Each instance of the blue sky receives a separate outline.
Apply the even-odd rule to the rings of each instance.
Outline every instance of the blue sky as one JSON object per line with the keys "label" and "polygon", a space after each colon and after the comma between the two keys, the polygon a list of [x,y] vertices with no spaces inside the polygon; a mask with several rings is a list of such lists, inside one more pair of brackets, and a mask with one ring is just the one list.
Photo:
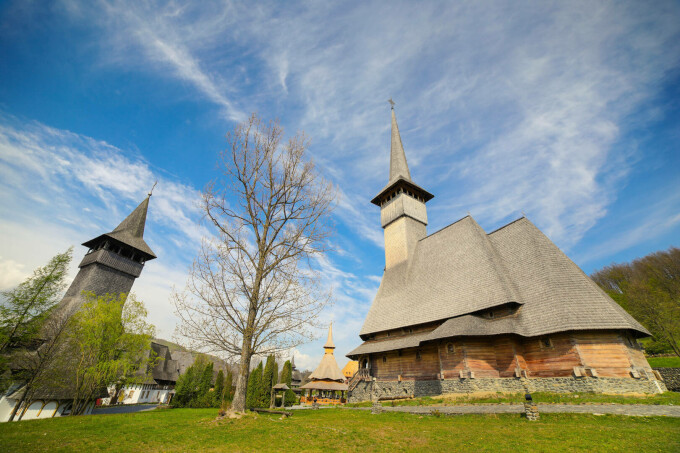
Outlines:
{"label": "blue sky", "polygon": [[[384,261],[378,208],[368,202],[387,182],[389,155],[389,97],[393,99],[413,180],[436,196],[427,206],[431,233],[470,213],[488,232],[525,214],[587,273],[613,262],[622,262],[677,244],[680,230],[680,4],[676,2],[417,2],[206,2],[74,1],[39,2],[13,1],[0,3],[0,288],[11,287],[58,252],[76,244],[73,272],[85,249],[77,245],[113,227],[139,203],[157,178],[145,237],[160,258],[149,263],[135,285],[162,337],[171,338],[175,322],[168,296],[173,285],[183,287],[187,269],[206,230],[195,202],[205,184],[215,176],[216,153],[225,147],[224,135],[251,112],[280,120],[289,136],[302,129],[312,138],[311,155],[340,191],[334,253],[321,263],[326,283],[334,289],[335,303],[323,316],[334,321],[338,361],[359,342],[358,332],[378,286]],[[313,369],[322,354],[323,332],[319,340],[297,348],[299,367]]]}

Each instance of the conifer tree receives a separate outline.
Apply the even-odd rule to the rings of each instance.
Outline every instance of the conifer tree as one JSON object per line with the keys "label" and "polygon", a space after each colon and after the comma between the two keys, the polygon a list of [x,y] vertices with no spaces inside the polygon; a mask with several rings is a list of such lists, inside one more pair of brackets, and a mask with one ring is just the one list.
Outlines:
{"label": "conifer tree", "polygon": [[269,355],[267,360],[263,375],[263,381],[262,386],[263,390],[262,395],[263,398],[262,403],[263,407],[273,407],[273,393],[272,391],[273,387],[276,383],[278,376],[278,367],[274,355]]}
{"label": "conifer tree", "polygon": [[224,386],[225,382],[223,370],[221,368],[217,375],[214,388],[213,397],[213,407],[220,407],[224,399]]}
{"label": "conifer tree", "polygon": [[228,369],[227,375],[225,379],[224,390],[224,399],[227,401],[231,402],[233,398],[233,374],[231,370],[232,369]]}
{"label": "conifer tree", "polygon": [[262,391],[263,366],[261,361],[257,368],[252,371],[249,377],[246,404],[248,408],[260,407]]}
{"label": "conifer tree", "polygon": [[194,364],[185,369],[187,370],[179,376],[175,386],[175,395],[172,401],[172,405],[176,407],[187,407],[192,397],[192,389],[195,372]]}
{"label": "conifer tree", "polygon": [[289,359],[284,365],[281,374],[281,382],[286,384],[289,388],[289,390],[286,390],[283,396],[285,406],[290,406],[296,403],[297,399],[295,393],[291,390],[292,374],[292,367]]}
{"label": "conifer tree", "polygon": [[204,372],[208,365],[206,358],[202,355],[198,355],[194,362],[178,379],[175,389],[175,396],[173,399],[173,406],[178,407],[200,407],[200,397],[202,396],[199,391],[202,387]]}
{"label": "conifer tree", "polygon": [[213,374],[213,364],[214,363],[210,362],[203,368],[197,396],[194,407],[208,407],[212,406],[212,396],[210,390],[212,386]]}
{"label": "conifer tree", "polygon": [[284,363],[281,372],[279,379],[279,382],[284,383],[289,386],[292,378],[292,369],[290,361],[289,360]]}
{"label": "conifer tree", "polygon": [[[34,341],[39,341],[40,331],[44,326],[45,320],[51,310],[60,300],[66,285],[66,278],[72,255],[72,247],[65,252],[58,254],[51,259],[46,266],[36,269],[33,274],[13,289],[0,293],[0,394],[5,390],[11,380],[9,375],[8,366],[13,349],[17,347],[21,348],[33,345]],[[30,384],[42,370],[25,370],[20,377]]]}

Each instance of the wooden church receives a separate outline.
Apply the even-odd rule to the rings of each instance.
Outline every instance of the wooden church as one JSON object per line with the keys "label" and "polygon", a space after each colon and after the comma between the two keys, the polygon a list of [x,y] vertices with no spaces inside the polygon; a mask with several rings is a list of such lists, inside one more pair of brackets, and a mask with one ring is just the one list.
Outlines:
{"label": "wooden church", "polygon": [[351,402],[377,398],[395,398],[458,392],[497,391],[505,392],[544,391],[562,392],[587,391],[614,393],[632,392],[655,393],[666,390],[660,378],[649,366],[636,340],[650,333],[609,297],[547,237],[524,216],[490,233],[485,232],[470,215],[430,235],[425,231],[428,222],[426,203],[434,197],[411,179],[395,115],[392,108],[391,150],[389,182],[372,201],[380,210],[385,243],[385,269],[380,286],[360,332],[363,343],[346,356],[359,362],[359,370],[349,384],[349,398]]}

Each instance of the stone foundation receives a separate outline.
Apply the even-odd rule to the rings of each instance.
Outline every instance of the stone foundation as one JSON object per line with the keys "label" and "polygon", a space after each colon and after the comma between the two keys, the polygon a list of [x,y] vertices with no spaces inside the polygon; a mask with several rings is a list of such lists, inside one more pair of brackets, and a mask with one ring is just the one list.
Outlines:
{"label": "stone foundation", "polygon": [[580,392],[609,393],[618,394],[631,392],[653,394],[665,392],[666,388],[663,382],[652,379],[642,378],[638,379],[628,378],[562,377],[564,378],[504,378],[454,379],[418,381],[361,381],[348,395],[348,402],[370,401],[374,396],[380,399],[389,399],[411,397],[434,396],[449,393],[499,392],[506,393],[543,392],[566,393]]}
{"label": "stone foundation", "polygon": [[680,392],[680,368],[652,368],[656,371],[661,375],[668,390],[676,392]]}

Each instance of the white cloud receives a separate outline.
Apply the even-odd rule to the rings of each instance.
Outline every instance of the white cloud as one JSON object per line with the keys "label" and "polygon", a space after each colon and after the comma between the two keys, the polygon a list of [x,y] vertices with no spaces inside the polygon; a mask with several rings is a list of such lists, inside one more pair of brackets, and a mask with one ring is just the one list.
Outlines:
{"label": "white cloud", "polygon": [[677,5],[665,2],[652,9],[640,4],[549,3],[417,4],[398,2],[387,8],[381,3],[365,2],[352,7],[329,4],[282,5],[272,3],[253,8],[247,4],[203,2],[197,5],[116,3],[103,3],[105,13],[81,6],[77,12],[105,27],[103,61],[160,71],[189,82],[233,119],[241,116],[232,98],[249,110],[293,107],[301,112],[295,123],[312,135],[319,146],[312,149],[318,162],[340,183],[345,196],[338,209],[343,222],[368,241],[381,246],[381,231],[374,227],[375,209],[366,202],[387,179],[388,119],[386,99],[394,95],[414,179],[436,194],[434,224],[444,226],[470,210],[483,222],[496,223],[525,211],[554,239],[565,246],[573,245],[605,214],[635,156],[611,154],[627,116],[655,92],[660,80],[680,59],[676,22],[680,15]]}
{"label": "white cloud", "polygon": [[26,271],[44,265],[51,257],[72,245],[76,245],[70,276],[74,277],[84,250],[76,244],[111,230],[143,199],[155,180],[159,182],[150,203],[145,239],[160,258],[146,264],[142,275],[132,289],[146,302],[151,321],[157,325],[160,335],[169,337],[174,328],[175,320],[169,307],[169,295],[172,285],[182,286],[186,279],[186,272],[201,238],[210,233],[198,224],[200,213],[197,203],[199,193],[196,189],[158,175],[139,157],[129,156],[114,146],[66,131],[54,129],[36,122],[24,123],[11,116],[2,115],[0,126],[0,175],[9,175],[0,184],[0,229],[3,238],[0,248],[3,258],[0,263],[3,287],[12,286],[21,280]]}
{"label": "white cloud", "polygon": [[26,278],[28,275],[25,271],[25,265],[10,259],[5,259],[0,255],[0,291],[4,291],[13,288]]}
{"label": "white cloud", "polygon": [[[184,89],[173,101],[200,96],[219,108],[227,119],[239,119],[242,110],[266,112],[266,117],[281,116],[286,126],[304,130],[315,139],[311,150],[318,164],[338,183],[343,194],[337,212],[338,219],[378,253],[383,241],[377,208],[367,203],[387,180],[389,133],[388,97],[394,97],[413,180],[437,195],[429,205],[430,232],[471,212],[483,225],[507,221],[523,211],[563,248],[572,247],[608,214],[639,157],[635,149],[622,149],[618,142],[630,129],[630,119],[646,101],[654,97],[670,71],[677,70],[680,53],[680,8],[676,2],[656,2],[654,8],[639,2],[608,3],[576,2],[391,3],[364,2],[353,5],[318,3],[297,5],[202,2],[190,4],[118,1],[89,3],[66,2],[66,15],[101,31],[99,64],[177,80]],[[87,169],[87,175],[75,177],[120,216],[150,184],[150,169],[142,162],[128,162],[140,183],[123,182],[100,171],[121,163],[99,156],[79,163],[59,147],[62,131],[53,131],[55,158],[49,158],[50,166],[43,166],[34,147],[44,129],[23,131],[11,149],[0,149],[8,157],[0,168],[4,203],[15,205],[4,189],[22,186],[21,168],[50,185],[54,192],[39,191],[22,195],[37,207],[69,194],[53,182]],[[342,320],[353,336],[377,283],[369,277],[338,272],[339,266],[324,264],[339,300],[327,317]],[[191,197],[190,189],[177,185],[164,190],[162,183],[152,207],[156,222],[196,241],[204,232],[195,227],[190,207],[176,208],[177,202]],[[102,226],[102,206],[83,219],[95,230]],[[158,246],[170,255],[179,233]],[[631,244],[644,239],[632,231],[619,244]],[[87,142],[88,149],[104,149],[106,144]],[[128,201],[124,208],[115,201],[121,197]]]}

